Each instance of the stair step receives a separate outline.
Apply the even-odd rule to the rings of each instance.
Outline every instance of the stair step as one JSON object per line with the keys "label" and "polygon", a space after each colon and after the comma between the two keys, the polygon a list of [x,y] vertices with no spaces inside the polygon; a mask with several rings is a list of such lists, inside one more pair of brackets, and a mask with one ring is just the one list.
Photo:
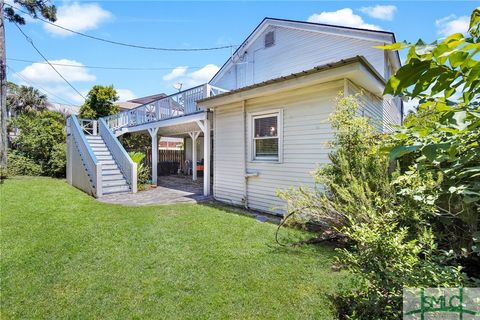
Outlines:
{"label": "stair step", "polygon": [[108,187],[104,187],[102,191],[104,195],[109,194],[125,192],[129,192],[130,191],[130,187],[128,185],[124,185],[122,186],[116,186]]}
{"label": "stair step", "polygon": [[109,151],[107,147],[105,146],[95,145],[91,145],[92,150],[95,151]]}
{"label": "stair step", "polygon": [[105,146],[105,142],[102,140],[87,140],[90,145],[93,146]]}
{"label": "stair step", "polygon": [[96,156],[97,160],[113,160],[113,157],[110,155],[99,155],[101,156]]}
{"label": "stair step", "polygon": [[106,175],[102,175],[102,181],[109,181],[121,179],[124,179],[123,175],[121,173],[119,174],[114,174]]}
{"label": "stair step", "polygon": [[102,186],[103,188],[117,186],[127,186],[128,188],[128,185],[125,180],[124,178],[115,180],[102,181]]}
{"label": "stair step", "polygon": [[87,140],[102,140],[102,137],[98,135],[86,135]]}
{"label": "stair step", "polygon": [[93,154],[94,152],[95,156],[99,156],[103,155],[108,156],[106,155],[111,155],[109,151],[99,151],[93,150]]}
{"label": "stair step", "polygon": [[108,176],[120,174],[122,174],[118,167],[114,169],[106,169],[102,167],[102,178]]}
{"label": "stair step", "polygon": [[101,166],[110,165],[116,164],[114,160],[113,159],[111,160],[103,160],[99,159],[99,162],[103,165]]}
{"label": "stair step", "polygon": [[[107,165],[102,165],[102,170],[110,170],[114,169],[112,170],[118,169],[118,166],[115,164],[105,164]],[[103,172],[102,173],[103,175]]]}

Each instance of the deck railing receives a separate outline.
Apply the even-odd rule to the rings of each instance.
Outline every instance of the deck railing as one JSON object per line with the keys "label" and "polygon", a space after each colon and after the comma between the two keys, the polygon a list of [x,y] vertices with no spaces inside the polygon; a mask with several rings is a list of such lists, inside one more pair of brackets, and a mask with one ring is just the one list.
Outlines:
{"label": "deck railing", "polygon": [[104,119],[100,118],[98,121],[99,127],[99,133],[113,157],[120,170],[124,176],[127,182],[130,186],[133,193],[137,193],[137,165],[130,157],[119,141],[115,136],[111,130],[107,125]]}
{"label": "deck railing", "polygon": [[97,120],[87,119],[78,118],[79,123],[81,127],[85,134],[90,135],[97,135],[98,129],[98,125]]}
{"label": "deck railing", "polygon": [[70,131],[70,133],[73,137],[73,141],[79,152],[86,169],[92,185],[95,190],[95,197],[102,197],[102,164],[98,161],[85,136],[82,128],[76,116],[73,115],[68,118],[69,123],[68,124]]}
{"label": "deck railing", "polygon": [[123,128],[141,125],[151,122],[180,116],[197,112],[199,109],[196,102],[201,99],[227,92],[226,90],[212,86],[208,84],[197,86],[159,99],[132,109],[125,111],[103,118],[107,126],[115,132]]}

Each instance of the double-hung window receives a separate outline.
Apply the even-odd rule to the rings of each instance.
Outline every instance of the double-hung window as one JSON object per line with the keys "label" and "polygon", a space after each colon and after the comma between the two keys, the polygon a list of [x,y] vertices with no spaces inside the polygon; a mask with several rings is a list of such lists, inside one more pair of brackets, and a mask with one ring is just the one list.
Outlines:
{"label": "double-hung window", "polygon": [[252,160],[275,161],[280,161],[281,157],[281,125],[282,121],[280,112],[275,112],[273,113],[252,115]]}

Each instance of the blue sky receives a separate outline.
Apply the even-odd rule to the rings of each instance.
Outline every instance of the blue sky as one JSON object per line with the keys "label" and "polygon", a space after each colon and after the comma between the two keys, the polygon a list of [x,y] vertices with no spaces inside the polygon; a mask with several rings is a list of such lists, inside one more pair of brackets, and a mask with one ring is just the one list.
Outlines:
{"label": "blue sky", "polygon": [[[377,28],[395,32],[397,40],[414,41],[419,38],[431,41],[453,31],[465,31],[467,20],[473,8],[480,5],[480,1],[352,1],[278,2],[268,1],[214,2],[112,1],[54,1],[58,8],[58,19],[57,24],[92,35],[111,40],[149,46],[179,48],[211,47],[240,44],[265,16],[271,17],[349,25],[358,27]],[[100,42],[66,32],[38,21],[29,20],[23,30],[47,58],[53,63],[78,65],[78,67],[57,66],[58,70],[84,95],[95,84],[114,85],[123,100],[162,92],[174,93],[174,82],[183,82],[184,88],[206,82],[227,59],[231,53],[230,49],[200,52],[169,52],[145,50],[118,46]],[[43,61],[14,25],[8,23],[6,30],[8,77],[10,81],[23,84],[32,84],[47,92],[51,101],[80,105],[83,99],[45,64],[15,61],[10,59]],[[106,70],[90,68],[84,66],[156,68],[167,68],[159,70]]]}

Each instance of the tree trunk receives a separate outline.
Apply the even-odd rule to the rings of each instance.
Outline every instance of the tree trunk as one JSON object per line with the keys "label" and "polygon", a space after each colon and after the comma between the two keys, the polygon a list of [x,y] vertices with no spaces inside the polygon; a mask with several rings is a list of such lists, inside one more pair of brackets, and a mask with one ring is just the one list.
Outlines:
{"label": "tree trunk", "polygon": [[6,58],[5,37],[5,33],[4,16],[3,12],[4,8],[4,0],[0,0],[0,83],[1,87],[0,96],[0,170],[6,170],[7,164],[7,150],[8,146],[7,125],[7,120],[6,97],[7,92],[6,69]]}

